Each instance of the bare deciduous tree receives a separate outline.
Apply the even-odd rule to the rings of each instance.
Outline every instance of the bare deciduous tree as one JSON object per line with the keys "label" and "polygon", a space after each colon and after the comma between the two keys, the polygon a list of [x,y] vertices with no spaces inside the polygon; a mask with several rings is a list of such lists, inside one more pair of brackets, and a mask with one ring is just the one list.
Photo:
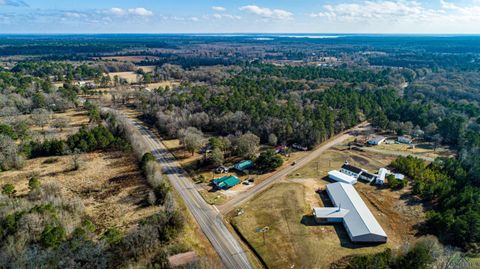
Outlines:
{"label": "bare deciduous tree", "polygon": [[5,135],[0,135],[0,170],[7,170],[13,168],[20,168],[23,164],[23,157],[19,154],[17,144],[11,138]]}
{"label": "bare deciduous tree", "polygon": [[255,156],[258,151],[260,143],[260,138],[252,133],[249,132],[245,134],[240,136],[236,141],[236,150],[237,154],[243,157],[247,158],[251,158]]}
{"label": "bare deciduous tree", "polygon": [[44,128],[48,125],[52,115],[51,111],[42,108],[38,108],[33,111],[31,115],[31,118],[34,124],[41,127],[43,135],[45,136],[45,132]]}
{"label": "bare deciduous tree", "polygon": [[178,132],[178,136],[181,142],[184,146],[186,150],[192,154],[192,156],[193,156],[195,152],[202,148],[206,143],[206,141],[201,131],[193,127],[190,127],[186,129],[182,129]]}

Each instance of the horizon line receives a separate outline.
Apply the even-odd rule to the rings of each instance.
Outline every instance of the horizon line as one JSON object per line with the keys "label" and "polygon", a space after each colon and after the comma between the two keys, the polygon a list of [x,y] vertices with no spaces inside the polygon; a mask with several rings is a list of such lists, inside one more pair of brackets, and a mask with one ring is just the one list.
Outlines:
{"label": "horizon line", "polygon": [[92,33],[86,32],[79,33],[71,32],[41,33],[37,32],[27,33],[1,33],[0,31],[0,35],[330,35],[334,36],[341,35],[408,35],[426,36],[445,35],[473,36],[480,36],[480,33],[412,33],[395,32],[387,33],[371,33],[367,32],[361,33],[342,32],[332,33],[323,33],[301,32],[174,32],[170,33],[166,32],[151,33],[145,32],[98,32],[100,33],[90,32]]}

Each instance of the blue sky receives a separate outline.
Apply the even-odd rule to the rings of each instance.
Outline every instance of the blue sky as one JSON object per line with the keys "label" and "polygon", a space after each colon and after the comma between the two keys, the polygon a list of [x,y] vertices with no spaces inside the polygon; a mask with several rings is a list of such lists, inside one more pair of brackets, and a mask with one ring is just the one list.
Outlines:
{"label": "blue sky", "polygon": [[0,33],[243,33],[247,32],[290,33],[468,33],[480,34],[480,0],[305,0],[249,1],[225,0],[221,1],[193,0],[71,0],[0,0]]}

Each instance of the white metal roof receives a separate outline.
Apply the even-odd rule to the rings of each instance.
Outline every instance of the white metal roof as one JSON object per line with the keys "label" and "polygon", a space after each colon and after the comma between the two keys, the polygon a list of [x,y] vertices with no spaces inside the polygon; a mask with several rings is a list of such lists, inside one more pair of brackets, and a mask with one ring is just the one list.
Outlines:
{"label": "white metal roof", "polygon": [[353,184],[357,182],[357,180],[353,177],[343,173],[337,170],[331,170],[333,171],[329,171],[328,174],[329,178],[333,179],[333,180],[342,182],[350,184]]}
{"label": "white metal roof", "polygon": [[381,181],[385,181],[385,178],[386,176],[390,171],[385,168],[380,168],[378,172],[378,179]]}
{"label": "white metal roof", "polygon": [[372,143],[375,142],[373,143],[377,143],[381,142],[387,138],[383,136],[375,136],[371,138],[368,141]]}
{"label": "white metal roof", "polygon": [[320,208],[313,208],[313,214],[318,218],[344,218],[345,216],[349,211],[349,210],[343,208],[335,207],[324,207]]}
{"label": "white metal roof", "polygon": [[344,218],[344,224],[350,232],[351,237],[361,236],[363,235],[372,234],[386,237],[386,234],[366,205],[352,185],[339,182],[327,185],[327,190],[332,201],[335,206],[339,206],[341,203],[341,207],[350,211]]}

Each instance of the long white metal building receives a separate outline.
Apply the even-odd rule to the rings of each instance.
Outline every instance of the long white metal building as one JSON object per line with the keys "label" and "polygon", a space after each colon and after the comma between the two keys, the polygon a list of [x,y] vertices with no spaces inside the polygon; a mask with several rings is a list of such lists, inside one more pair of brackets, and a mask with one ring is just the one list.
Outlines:
{"label": "long white metal building", "polygon": [[328,177],[333,180],[336,181],[345,183],[349,184],[353,184],[357,183],[357,179],[352,176],[348,175],[337,170],[333,170],[328,172]]}
{"label": "long white metal building", "polygon": [[327,184],[327,192],[335,207],[339,207],[348,210],[348,213],[343,216],[343,224],[352,242],[377,242],[382,243],[387,241],[387,235],[352,185],[340,182]]}

